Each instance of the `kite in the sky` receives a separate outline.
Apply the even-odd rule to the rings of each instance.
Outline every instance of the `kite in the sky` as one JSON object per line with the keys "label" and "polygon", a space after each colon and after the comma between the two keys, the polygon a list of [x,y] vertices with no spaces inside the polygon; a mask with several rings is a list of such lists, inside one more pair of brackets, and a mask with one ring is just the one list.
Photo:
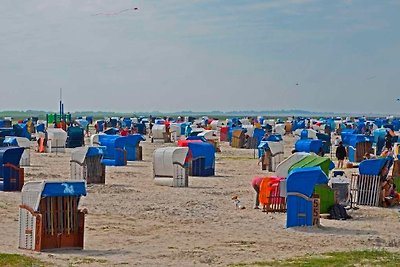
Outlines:
{"label": "kite in the sky", "polygon": [[91,16],[115,16],[125,12],[132,11],[136,11],[139,9],[136,7],[132,8],[130,8],[121,10],[117,12],[109,13],[100,13],[94,14]]}

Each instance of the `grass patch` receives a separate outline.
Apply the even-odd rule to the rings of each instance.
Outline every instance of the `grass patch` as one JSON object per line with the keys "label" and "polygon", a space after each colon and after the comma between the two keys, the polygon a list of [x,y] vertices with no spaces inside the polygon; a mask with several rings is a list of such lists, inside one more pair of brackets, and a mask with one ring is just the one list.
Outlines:
{"label": "grass patch", "polygon": [[383,250],[365,250],[363,251],[335,252],[327,253],[320,255],[307,256],[283,260],[279,260],[259,262],[247,263],[231,264],[230,266],[268,266],[302,266],[307,267],[334,266],[340,267],[347,266],[400,266],[400,254],[390,252]]}
{"label": "grass patch", "polygon": [[12,254],[0,253],[0,266],[12,267],[29,266],[41,267],[42,266],[48,266],[49,264],[40,260],[28,256],[16,254]]}

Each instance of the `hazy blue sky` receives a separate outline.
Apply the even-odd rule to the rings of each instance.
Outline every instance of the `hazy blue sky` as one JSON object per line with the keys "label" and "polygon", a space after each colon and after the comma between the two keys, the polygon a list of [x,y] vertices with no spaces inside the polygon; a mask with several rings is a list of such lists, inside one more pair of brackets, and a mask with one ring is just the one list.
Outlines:
{"label": "hazy blue sky", "polygon": [[58,110],[59,87],[62,87],[66,111],[89,110],[122,111],[176,111],[183,110],[204,111],[300,109],[315,111],[400,113],[400,86],[400,0],[279,0],[275,1],[201,0],[145,0],[141,1],[113,0],[1,0],[0,10],[0,110],[31,109]]}

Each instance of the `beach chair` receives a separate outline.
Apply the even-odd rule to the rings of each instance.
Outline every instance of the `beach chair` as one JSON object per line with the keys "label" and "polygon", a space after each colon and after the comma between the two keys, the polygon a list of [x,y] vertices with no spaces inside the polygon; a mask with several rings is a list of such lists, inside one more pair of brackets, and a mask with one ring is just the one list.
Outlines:
{"label": "beach chair", "polygon": [[101,163],[104,153],[105,147],[80,147],[73,150],[71,154],[70,166],[71,172],[71,180],[85,180],[89,184],[105,184],[105,171],[106,167]]}
{"label": "beach chair", "polygon": [[123,137],[116,135],[99,135],[99,142],[101,146],[105,146],[106,148],[104,152],[104,156],[101,162],[105,165],[108,166],[126,166],[127,164],[127,152],[125,148],[126,138],[127,137]]}
{"label": "beach chair", "polygon": [[24,183],[24,168],[20,168],[20,160],[24,150],[24,148],[18,147],[0,147],[0,191],[21,191],[22,187]]}
{"label": "beach chair", "polygon": [[57,153],[59,152],[64,153],[65,151],[67,136],[67,132],[60,128],[49,128],[45,131],[47,131],[47,135],[46,146],[45,151],[46,149],[46,153]]}
{"label": "beach chair", "polygon": [[351,176],[350,188],[351,198],[351,205],[353,206],[357,205],[376,206],[380,206],[381,186],[381,182],[383,179],[381,175],[383,170],[385,166],[388,162],[388,159],[384,158],[379,158],[377,159],[371,159],[362,161],[359,165],[359,174],[355,173]]}
{"label": "beach chair", "polygon": [[3,144],[7,146],[11,146],[22,147],[24,148],[24,151],[21,157],[19,165],[22,166],[30,166],[30,141],[29,139],[24,137],[6,136],[4,141]]}
{"label": "beach chair", "polygon": [[234,148],[243,148],[246,140],[245,137],[245,132],[244,134],[243,130],[234,130],[232,133],[232,139],[231,146]]}
{"label": "beach chair", "polygon": [[215,176],[215,149],[213,145],[208,143],[202,142],[189,142],[188,144],[190,157],[189,162],[190,167],[189,168],[189,175],[196,176]]}
{"label": "beach chair", "polygon": [[262,180],[260,185],[259,202],[264,212],[286,212],[286,201],[285,197],[282,197],[280,193],[280,182],[284,179],[273,177],[267,177]]}
{"label": "beach chair", "polygon": [[67,181],[63,182],[55,181],[44,181],[40,182],[27,182],[22,189],[22,202],[19,208],[19,248],[37,251],[41,251],[49,249],[61,249],[70,248],[83,249],[84,241],[84,229],[85,211],[78,209],[80,198],[86,195],[85,181]]}
{"label": "beach chair", "polygon": [[143,135],[139,134],[134,134],[126,136],[125,141],[124,149],[126,150],[127,154],[127,161],[138,161],[142,160],[142,146],[140,146],[140,141],[145,141],[146,139]]}
{"label": "beach chair", "polygon": [[287,179],[287,220],[286,227],[306,226],[319,225],[320,205],[319,196],[314,193],[316,184],[326,184],[328,181],[326,174],[322,171],[320,167],[308,167],[304,168],[298,168],[293,170],[289,175]]}
{"label": "beach chair", "polygon": [[189,149],[188,147],[167,147],[163,148],[159,148],[154,151],[153,158],[153,175],[154,181],[156,185],[162,185],[174,187],[188,187],[188,168],[185,162]]}

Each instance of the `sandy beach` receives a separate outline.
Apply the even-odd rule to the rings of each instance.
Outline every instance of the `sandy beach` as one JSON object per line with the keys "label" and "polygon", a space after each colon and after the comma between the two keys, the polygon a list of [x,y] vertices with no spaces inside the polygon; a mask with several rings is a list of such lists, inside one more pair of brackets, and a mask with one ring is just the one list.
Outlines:
{"label": "sandy beach", "polygon": [[[321,227],[285,228],[286,214],[276,213],[266,213],[253,209],[254,192],[250,184],[251,179],[256,176],[269,176],[257,163],[253,150],[231,148],[226,142],[221,145],[222,152],[216,155],[216,177],[189,177],[189,188],[173,188],[154,185],[152,178],[152,155],[155,148],[174,145],[147,141],[141,143],[143,147],[143,161],[129,162],[125,167],[106,167],[106,185],[88,185],[86,197],[82,198],[80,207],[86,207],[89,213],[86,217],[84,250],[67,250],[43,252],[39,253],[18,249],[18,207],[21,197],[21,192],[0,192],[0,214],[1,218],[0,245],[0,252],[29,255],[59,266],[107,266],[114,265],[137,266],[226,266],[230,264],[248,263],[335,251],[345,251],[378,248],[399,251],[400,243],[399,213],[397,209],[374,208],[361,206],[359,210],[348,211],[354,219],[343,221],[321,219]],[[71,149],[67,149],[66,153],[40,154],[35,151],[35,142],[31,144],[31,167],[25,167],[25,181],[50,180],[68,180],[70,175],[70,168],[69,164]],[[293,148],[294,137],[284,136],[286,158]],[[246,209],[237,210],[231,199],[232,195],[237,195]],[[345,173],[349,175],[357,169],[347,169]]]}

